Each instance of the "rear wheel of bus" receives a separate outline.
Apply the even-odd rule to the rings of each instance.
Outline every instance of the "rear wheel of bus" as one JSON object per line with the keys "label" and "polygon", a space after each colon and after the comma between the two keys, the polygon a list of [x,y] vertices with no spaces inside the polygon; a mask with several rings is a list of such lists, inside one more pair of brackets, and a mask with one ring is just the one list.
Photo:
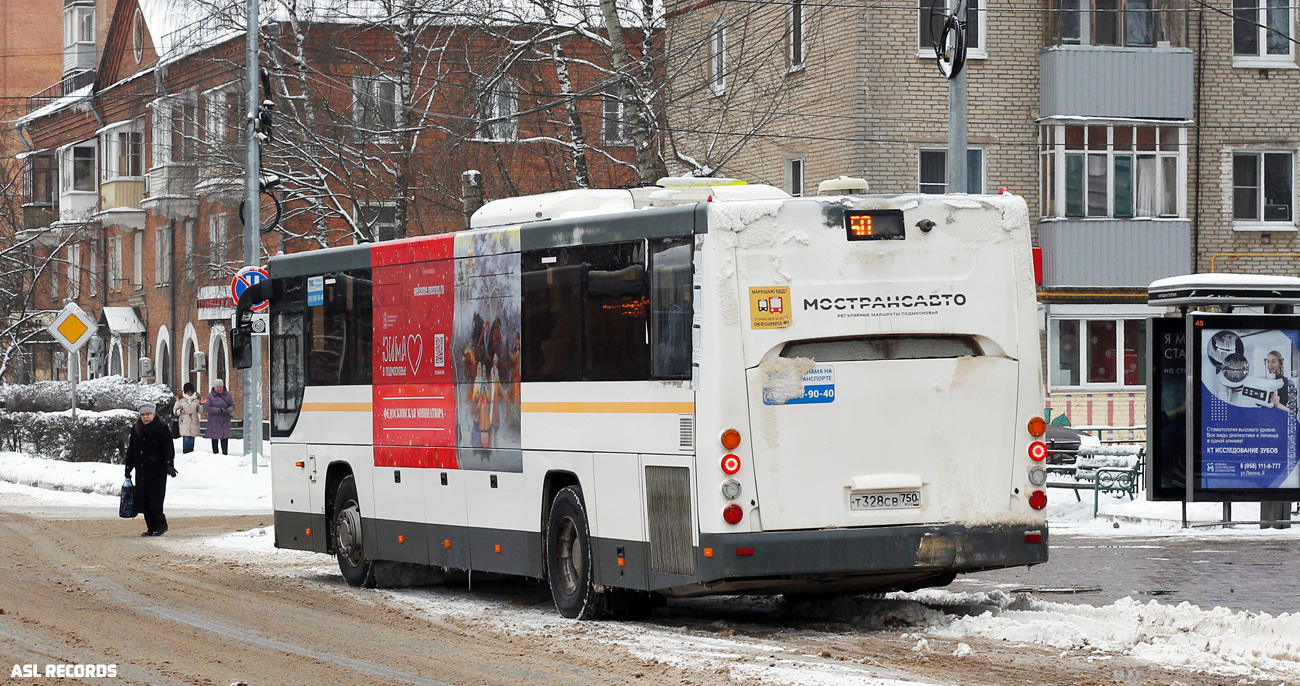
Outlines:
{"label": "rear wheel of bus", "polygon": [[580,487],[569,486],[560,490],[554,498],[550,512],[546,535],[546,575],[557,610],[566,618],[593,619],[603,616],[605,609],[605,595],[596,592],[593,576],[591,538]]}
{"label": "rear wheel of bus", "polygon": [[360,507],[354,477],[350,475],[341,480],[335,496],[334,509],[334,528],[336,557],[342,575],[349,585],[356,587],[373,587],[375,582],[373,563],[364,557]]}

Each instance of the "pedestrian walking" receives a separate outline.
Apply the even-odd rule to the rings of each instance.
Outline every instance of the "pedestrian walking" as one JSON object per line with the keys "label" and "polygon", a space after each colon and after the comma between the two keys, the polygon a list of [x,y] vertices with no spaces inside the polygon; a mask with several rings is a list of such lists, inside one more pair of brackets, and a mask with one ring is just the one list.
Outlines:
{"label": "pedestrian walking", "polygon": [[231,416],[234,411],[234,402],[232,394],[225,387],[222,379],[214,379],[212,388],[203,403],[204,410],[208,413],[207,430],[207,436],[212,442],[212,453],[218,453],[218,447],[221,454],[228,454],[228,442],[230,437],[231,423]]}
{"label": "pedestrian walking", "polygon": [[183,393],[176,403],[176,410],[178,417],[179,431],[182,438],[182,453],[190,453],[194,451],[196,437],[200,435],[200,420],[201,402],[197,395],[193,382],[186,382],[183,387]]}
{"label": "pedestrian walking", "polygon": [[141,536],[161,536],[168,530],[164,509],[167,478],[178,476],[174,466],[174,446],[170,430],[164,423],[156,418],[154,403],[144,402],[137,407],[141,417],[131,430],[125,464],[125,476],[130,479],[132,470],[136,471],[135,486],[135,497],[136,509],[143,513],[147,529]]}

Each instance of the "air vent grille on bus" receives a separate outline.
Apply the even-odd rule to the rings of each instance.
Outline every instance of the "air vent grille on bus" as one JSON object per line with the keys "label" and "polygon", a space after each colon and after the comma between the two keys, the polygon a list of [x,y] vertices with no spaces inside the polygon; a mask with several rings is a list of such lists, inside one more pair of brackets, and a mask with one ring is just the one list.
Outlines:
{"label": "air vent grille on bus", "polygon": [[780,356],[788,358],[803,357],[822,362],[834,362],[946,358],[983,355],[982,349],[973,336],[909,336],[885,335],[850,338],[794,342],[786,345]]}
{"label": "air vent grille on bus", "polygon": [[684,467],[646,466],[647,505],[649,526],[650,570],[654,572],[689,575],[694,573],[691,516],[691,504],[689,496],[689,469]]}
{"label": "air vent grille on bus", "polygon": [[683,415],[679,417],[679,449],[683,451],[693,451],[694,447],[694,420],[693,415]]}

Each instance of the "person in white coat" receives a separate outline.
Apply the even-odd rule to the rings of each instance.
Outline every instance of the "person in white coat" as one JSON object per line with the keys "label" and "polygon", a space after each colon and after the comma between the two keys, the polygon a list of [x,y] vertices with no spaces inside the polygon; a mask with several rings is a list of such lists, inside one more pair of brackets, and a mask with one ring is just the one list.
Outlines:
{"label": "person in white coat", "polygon": [[188,382],[183,385],[183,393],[176,403],[176,412],[178,417],[179,431],[182,438],[182,453],[194,452],[195,440],[200,434],[200,422],[201,402],[197,395],[194,383]]}

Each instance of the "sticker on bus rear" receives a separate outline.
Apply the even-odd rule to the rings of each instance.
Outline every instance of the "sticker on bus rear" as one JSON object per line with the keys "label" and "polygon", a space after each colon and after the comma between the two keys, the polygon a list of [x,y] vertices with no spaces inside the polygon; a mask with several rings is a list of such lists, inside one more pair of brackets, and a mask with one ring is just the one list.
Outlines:
{"label": "sticker on bus rear", "polygon": [[802,376],[803,392],[801,396],[781,402],[764,388],[764,404],[772,405],[806,404],[829,403],[834,402],[835,390],[833,368],[829,366],[816,366]]}
{"label": "sticker on bus rear", "polygon": [[751,329],[765,329],[784,328],[790,326],[792,322],[792,317],[790,305],[790,286],[775,286],[771,287],[749,287],[749,297],[751,308]]}
{"label": "sticker on bus rear", "polygon": [[324,304],[324,276],[314,276],[307,279],[307,294],[308,306],[320,306]]}

